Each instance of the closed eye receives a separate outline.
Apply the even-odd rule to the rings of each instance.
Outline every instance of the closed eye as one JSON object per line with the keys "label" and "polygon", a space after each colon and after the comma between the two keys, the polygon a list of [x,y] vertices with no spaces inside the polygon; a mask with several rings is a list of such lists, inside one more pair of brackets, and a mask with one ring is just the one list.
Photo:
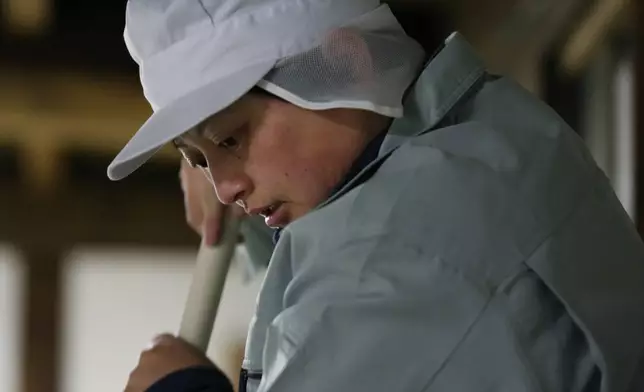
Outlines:
{"label": "closed eye", "polygon": [[173,144],[176,149],[181,153],[184,158],[193,169],[198,167],[205,168],[209,167],[207,161],[204,155],[200,151],[193,149],[188,146],[184,144],[179,140],[173,140]]}
{"label": "closed eye", "polygon": [[205,157],[200,153],[199,153],[189,157],[188,156],[184,154],[184,156],[188,162],[191,167],[195,168],[199,167],[204,169],[208,168],[208,163]]}
{"label": "closed eye", "polygon": [[239,145],[238,141],[233,137],[229,137],[224,140],[223,141],[218,143],[219,147],[232,150],[232,149],[236,149]]}

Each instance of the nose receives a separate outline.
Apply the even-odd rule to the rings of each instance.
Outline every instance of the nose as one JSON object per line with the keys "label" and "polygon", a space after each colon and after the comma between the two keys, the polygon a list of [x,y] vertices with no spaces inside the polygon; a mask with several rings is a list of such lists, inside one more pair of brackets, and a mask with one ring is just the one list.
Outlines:
{"label": "nose", "polygon": [[221,203],[228,205],[238,202],[244,202],[250,191],[250,182],[243,173],[235,174],[230,173],[227,175],[224,173],[218,171],[215,173],[212,169],[208,169],[207,174],[211,181],[215,189],[218,198]]}

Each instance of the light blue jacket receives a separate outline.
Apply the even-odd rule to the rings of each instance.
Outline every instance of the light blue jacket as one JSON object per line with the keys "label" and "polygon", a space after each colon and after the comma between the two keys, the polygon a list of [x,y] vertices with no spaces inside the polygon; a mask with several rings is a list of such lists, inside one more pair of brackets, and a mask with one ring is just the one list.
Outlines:
{"label": "light blue jacket", "polygon": [[247,391],[278,392],[483,392],[573,392],[577,391],[632,392],[644,390],[644,245],[603,174],[597,167],[580,139],[551,109],[509,79],[488,75],[480,59],[460,35],[455,34],[425,69],[405,102],[405,117],[395,120],[382,146],[378,159],[322,206],[285,228],[271,258],[248,339],[244,363]]}

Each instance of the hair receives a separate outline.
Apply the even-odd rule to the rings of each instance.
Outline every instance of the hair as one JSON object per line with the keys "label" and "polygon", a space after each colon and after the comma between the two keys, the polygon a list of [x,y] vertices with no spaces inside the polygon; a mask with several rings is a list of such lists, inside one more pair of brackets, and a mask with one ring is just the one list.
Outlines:
{"label": "hair", "polygon": [[447,9],[446,6],[436,0],[420,0],[416,1],[408,0],[384,0],[389,6],[403,28],[408,35],[422,45],[428,56],[431,56],[436,50],[440,48],[448,36],[457,29],[451,14]]}
{"label": "hair", "polygon": [[251,88],[251,90],[247,93],[262,96],[268,98],[277,100],[288,103],[289,102],[280,97],[267,91],[259,86],[256,85]]}

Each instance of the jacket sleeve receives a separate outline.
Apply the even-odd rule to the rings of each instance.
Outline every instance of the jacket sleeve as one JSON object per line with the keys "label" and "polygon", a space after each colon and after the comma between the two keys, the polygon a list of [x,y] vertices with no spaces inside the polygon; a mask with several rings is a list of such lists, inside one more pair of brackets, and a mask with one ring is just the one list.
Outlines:
{"label": "jacket sleeve", "polygon": [[[310,268],[298,271],[290,285],[284,301],[287,307],[270,325],[264,350],[264,374],[259,388],[260,392],[342,391],[363,392],[424,392],[457,348],[480,320],[491,299],[458,272],[450,270],[439,260],[420,261],[414,250],[391,246],[388,251],[370,243],[378,239],[347,243],[340,251],[325,253],[325,260],[305,261]],[[451,388],[453,392],[486,390]],[[347,270],[346,265],[359,266],[357,270]],[[491,349],[485,356],[487,361],[494,354]],[[473,354],[481,356],[482,351],[478,350]]]}
{"label": "jacket sleeve", "polygon": [[[337,253],[324,255],[338,258],[315,266],[297,276],[287,291],[285,301],[287,307],[270,325],[264,351],[264,372],[259,392],[316,392],[321,391],[382,392],[472,392],[485,390],[506,391],[580,391],[592,368],[583,339],[574,335],[571,323],[561,308],[527,268],[508,278],[507,286],[494,290],[438,258],[423,258],[411,247],[400,246],[360,248],[360,243],[352,243]],[[359,267],[353,273],[341,266],[356,263]]]}
{"label": "jacket sleeve", "polygon": [[230,382],[226,377],[219,369],[211,367],[194,367],[174,372],[160,380],[149,388],[146,392],[233,392],[233,388]]}

